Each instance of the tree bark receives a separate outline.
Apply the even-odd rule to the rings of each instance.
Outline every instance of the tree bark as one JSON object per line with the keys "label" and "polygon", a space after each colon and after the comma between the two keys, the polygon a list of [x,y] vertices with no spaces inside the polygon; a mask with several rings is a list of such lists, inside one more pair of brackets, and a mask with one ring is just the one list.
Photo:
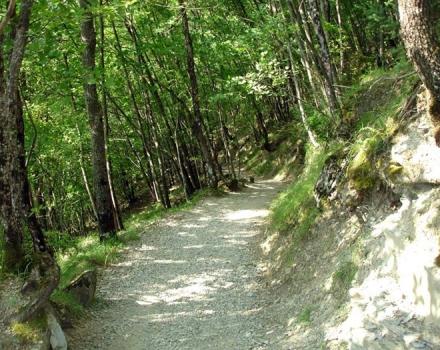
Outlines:
{"label": "tree bark", "polygon": [[401,34],[409,57],[413,62],[418,73],[429,94],[428,109],[430,115],[436,128],[435,133],[435,141],[440,148],[440,45],[435,30],[436,26],[433,20],[433,15],[431,10],[432,2],[427,0],[398,0],[401,29]]}
{"label": "tree bark", "polygon": [[323,25],[322,25],[319,7],[316,0],[308,0],[309,10],[309,14],[312,21],[314,30],[320,47],[320,52],[323,69],[323,79],[326,95],[328,99],[331,114],[338,119],[340,118],[340,108],[338,98],[338,92],[336,86],[336,73],[331,58],[327,40]]}
{"label": "tree bark", "polygon": [[[108,105],[106,89],[106,77],[105,54],[105,25],[103,16],[101,13],[100,18],[100,67],[102,71],[101,80],[101,88],[103,104],[104,128],[104,135],[106,158],[106,165],[110,192],[115,221],[116,219],[115,225],[118,230],[123,230],[124,228],[121,214],[118,200],[114,189],[113,180],[113,172],[112,161],[109,152],[109,148],[110,128],[108,110]],[[100,6],[103,7],[103,0],[100,0]]]}
{"label": "tree bark", "polygon": [[[20,5],[21,9],[18,17],[11,26],[12,47],[9,53],[5,54],[2,30],[0,32],[0,122],[2,126],[0,133],[0,213],[1,223],[5,232],[5,258],[4,265],[6,270],[16,271],[23,266],[23,239],[24,233],[30,234],[33,244],[33,249],[35,256],[32,275],[39,275],[39,282],[27,305],[14,315],[14,319],[23,322],[35,315],[47,302],[52,292],[59,283],[59,269],[54,259],[52,251],[47,244],[42,230],[39,224],[35,213],[32,208],[32,201],[27,173],[24,131],[23,105],[19,92],[19,78],[26,45],[33,2],[32,0],[23,0]],[[5,55],[9,57],[8,66],[5,65]]]}
{"label": "tree bark", "polygon": [[208,178],[209,186],[213,188],[217,188],[218,180],[214,159],[212,157],[210,143],[204,132],[203,127],[202,115],[201,112],[197,78],[194,59],[194,52],[187,13],[185,0],[179,0],[180,12],[182,19],[182,25],[185,42],[185,47],[187,55],[187,67],[190,84],[191,95],[193,106],[193,115],[194,119],[192,125],[192,132],[199,143],[201,148],[202,154],[208,170]]}
{"label": "tree bark", "polygon": [[83,17],[81,25],[81,36],[85,46],[83,54],[83,65],[86,71],[86,80],[84,83],[84,93],[91,132],[91,145],[93,176],[96,211],[97,209],[99,236],[101,240],[116,236],[116,228],[110,188],[108,178],[108,174],[106,162],[106,155],[105,138],[102,107],[98,97],[95,73],[96,57],[96,34],[94,22],[94,16],[91,11],[91,3],[87,0],[79,0],[79,4],[83,12]]}

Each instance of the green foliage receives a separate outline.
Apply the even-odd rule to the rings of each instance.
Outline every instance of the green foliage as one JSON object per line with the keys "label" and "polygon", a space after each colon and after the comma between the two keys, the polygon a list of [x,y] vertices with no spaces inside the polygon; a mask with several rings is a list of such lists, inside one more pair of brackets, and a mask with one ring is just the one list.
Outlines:
{"label": "green foliage", "polygon": [[64,291],[58,288],[51,296],[51,301],[57,305],[60,309],[68,312],[69,316],[76,317],[80,317],[84,312],[84,308],[79,302],[71,293]]}
{"label": "green foliage", "polygon": [[118,240],[112,240],[101,243],[97,234],[81,237],[75,240],[73,244],[70,248],[63,247],[57,251],[57,261],[61,270],[60,288],[64,288],[66,286],[76,277],[86,270],[92,269],[96,266],[106,266],[117,258],[121,247],[121,242]]}
{"label": "green foliage", "polygon": [[301,324],[308,325],[311,323],[311,317],[314,307],[310,305],[304,308],[298,316],[297,318],[297,322]]}
{"label": "green foliage", "polygon": [[359,191],[366,191],[374,187],[378,180],[378,171],[382,166],[380,155],[387,149],[390,138],[393,136],[399,125],[398,116],[405,104],[409,93],[414,84],[414,80],[411,74],[412,70],[405,59],[401,59],[400,63],[387,72],[382,69],[374,70],[363,76],[358,84],[344,98],[347,103],[347,108],[351,109],[354,116],[354,141],[350,146],[350,163],[347,171],[347,175],[353,187]]}
{"label": "green foliage", "polygon": [[309,125],[311,129],[318,138],[322,141],[329,142],[331,139],[331,132],[334,128],[334,123],[332,119],[328,116],[317,110],[311,106],[309,106],[306,111],[307,119]]}

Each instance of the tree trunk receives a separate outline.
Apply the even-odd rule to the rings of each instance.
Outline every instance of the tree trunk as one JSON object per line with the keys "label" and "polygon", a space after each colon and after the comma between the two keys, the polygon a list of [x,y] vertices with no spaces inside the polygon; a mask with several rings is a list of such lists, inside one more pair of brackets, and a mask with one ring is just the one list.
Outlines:
{"label": "tree trunk", "polygon": [[325,31],[321,21],[319,7],[316,0],[308,0],[309,10],[309,14],[312,21],[314,30],[320,47],[320,54],[323,67],[323,79],[325,91],[329,102],[330,112],[335,118],[339,119],[340,115],[340,108],[338,98],[338,92],[336,86],[336,74],[331,58]]}
{"label": "tree trunk", "polygon": [[432,19],[432,2],[427,0],[398,0],[401,29],[401,34],[409,57],[413,62],[421,79],[428,91],[429,95],[429,112],[436,128],[435,135],[436,143],[440,148],[440,45],[435,30],[435,23]]}
{"label": "tree trunk", "polygon": [[185,0],[179,0],[180,12],[182,19],[182,25],[185,42],[185,47],[187,55],[187,67],[190,84],[191,95],[193,106],[193,116],[194,118],[192,126],[192,131],[195,137],[198,141],[200,145],[203,157],[208,169],[208,178],[209,186],[213,188],[217,188],[218,182],[218,178],[214,161],[212,157],[209,140],[206,136],[203,130],[202,117],[201,113],[197,78],[194,59],[194,53],[186,7]]}
{"label": "tree trunk", "polygon": [[99,100],[97,90],[95,73],[96,47],[96,35],[94,23],[94,17],[91,11],[92,4],[86,0],[79,0],[80,7],[83,11],[83,19],[81,25],[81,36],[85,46],[83,54],[83,64],[87,74],[86,80],[84,83],[84,93],[91,131],[91,145],[92,159],[93,177],[95,196],[95,203],[97,212],[99,233],[101,241],[116,236],[116,231],[115,220],[107,171],[104,127],[102,107]]}
{"label": "tree trunk", "polygon": [[[121,214],[118,200],[114,189],[113,180],[113,170],[111,158],[108,150],[109,148],[110,128],[108,110],[108,105],[106,89],[106,77],[105,54],[104,48],[105,46],[105,29],[104,18],[101,13],[100,18],[100,67],[102,71],[101,83],[102,93],[103,106],[104,126],[104,135],[106,158],[106,165],[111,198],[112,202],[113,212],[114,217],[116,221],[115,224],[117,230],[123,230],[124,228]],[[103,0],[100,0],[100,6],[103,7]]]}
{"label": "tree trunk", "polygon": [[[19,78],[26,45],[33,0],[23,0],[20,5],[21,9],[18,19],[11,27],[12,46],[9,53],[4,53],[3,32],[4,26],[0,30],[0,121],[1,125],[0,140],[0,211],[1,223],[5,231],[5,256],[4,265],[6,270],[17,271],[23,264],[23,239],[24,233],[29,233],[33,243],[33,248],[36,258],[33,262],[35,271],[40,276],[37,287],[26,306],[20,309],[19,313],[13,316],[15,321],[24,322],[36,314],[47,302],[52,292],[59,283],[59,269],[51,251],[48,246],[32,206],[32,202],[27,174],[24,131],[24,123],[22,103],[19,92]],[[10,57],[6,68],[4,56]],[[7,25],[7,19],[1,23]]]}

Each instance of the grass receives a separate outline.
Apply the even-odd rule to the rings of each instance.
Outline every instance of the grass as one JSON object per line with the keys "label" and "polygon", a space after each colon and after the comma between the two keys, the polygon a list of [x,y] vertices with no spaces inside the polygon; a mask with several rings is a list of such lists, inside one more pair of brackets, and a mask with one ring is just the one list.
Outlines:
{"label": "grass", "polygon": [[295,241],[303,240],[307,235],[319,214],[313,194],[315,185],[320,175],[325,162],[329,155],[333,153],[339,146],[333,146],[328,149],[321,148],[316,150],[309,147],[306,156],[306,163],[302,174],[272,203],[271,226],[273,230],[284,233],[288,232],[292,232]]}
{"label": "grass", "polygon": [[34,343],[42,339],[43,335],[47,328],[46,324],[46,320],[44,316],[40,316],[28,322],[22,323],[13,323],[10,328],[11,332],[18,338],[25,343]]}
{"label": "grass", "polygon": [[333,281],[344,288],[346,291],[350,288],[358,270],[358,266],[352,261],[346,261],[341,264],[340,265],[333,275]]}
{"label": "grass", "polygon": [[[392,137],[398,129],[401,122],[398,117],[408,98],[417,80],[409,63],[403,57],[399,63],[390,69],[375,69],[362,76],[357,83],[345,91],[342,101],[344,114],[344,121],[351,129],[350,139],[341,143],[331,142],[327,148],[307,149],[305,166],[300,174],[295,180],[274,202],[271,209],[271,229],[286,235],[291,235],[292,239],[283,251],[283,264],[292,265],[295,258],[292,253],[292,248],[298,243],[306,239],[321,213],[316,206],[314,198],[314,188],[326,161],[330,155],[340,151],[345,155],[348,164],[344,181],[359,192],[370,191],[381,179],[379,174],[385,169],[391,175],[402,171],[401,167],[392,165],[387,167],[382,156],[389,146]],[[340,266],[334,277],[335,282],[340,286],[349,286],[356,273],[358,267],[352,262]]]}
{"label": "grass", "polygon": [[400,63],[389,70],[375,69],[364,75],[360,80],[344,97],[344,103],[347,115],[353,125],[353,141],[350,146],[349,155],[350,161],[347,172],[347,176],[353,188],[359,191],[366,191],[374,187],[378,180],[378,171],[382,165],[380,157],[387,148],[392,137],[399,127],[398,114],[404,106],[411,90],[417,80],[416,76],[412,74],[412,68],[406,60],[402,59]]}
{"label": "grass", "polygon": [[313,308],[314,307],[309,305],[304,308],[299,315],[298,314],[297,321],[298,323],[307,325],[311,323],[311,317],[313,309]]}

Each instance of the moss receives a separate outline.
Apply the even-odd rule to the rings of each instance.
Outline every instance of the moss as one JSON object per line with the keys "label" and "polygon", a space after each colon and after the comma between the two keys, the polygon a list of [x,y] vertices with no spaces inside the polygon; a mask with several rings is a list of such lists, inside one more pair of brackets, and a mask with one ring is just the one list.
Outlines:
{"label": "moss", "polygon": [[364,139],[353,147],[351,152],[352,154],[352,159],[347,170],[348,178],[353,188],[359,191],[364,191],[373,187],[378,180],[378,175],[376,169],[375,157],[379,154],[384,147],[385,140],[380,133]]}
{"label": "moss", "polygon": [[[369,72],[344,96],[345,107],[349,110],[348,114],[354,114],[354,125],[353,142],[350,148],[351,159],[347,173],[349,179],[353,187],[359,191],[366,191],[372,188],[379,179],[378,171],[382,165],[378,163],[379,155],[386,149],[390,139],[398,129],[400,123],[397,118],[401,109],[405,106],[408,95],[413,87],[416,77],[411,75],[412,69],[406,59],[402,58],[400,62],[390,70],[377,69]],[[392,167],[391,171],[394,175],[402,169]]]}
{"label": "moss", "polygon": [[40,340],[45,332],[47,325],[46,318],[42,315],[28,322],[22,323],[13,323],[10,327],[11,332],[22,341],[26,343],[34,343]]}
{"label": "moss", "polygon": [[388,177],[392,178],[402,173],[403,171],[403,166],[397,163],[390,163],[386,170],[386,173]]}

